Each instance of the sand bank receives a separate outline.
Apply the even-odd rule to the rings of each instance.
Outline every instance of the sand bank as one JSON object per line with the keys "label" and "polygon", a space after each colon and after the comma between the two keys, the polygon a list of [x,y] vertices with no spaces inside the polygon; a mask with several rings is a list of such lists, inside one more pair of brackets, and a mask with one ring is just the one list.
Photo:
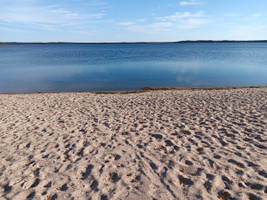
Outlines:
{"label": "sand bank", "polygon": [[0,199],[139,199],[241,199],[267,199],[267,88],[259,88],[251,89],[189,91],[155,91],[136,94],[103,94],[81,93],[41,94],[26,94],[0,95]]}

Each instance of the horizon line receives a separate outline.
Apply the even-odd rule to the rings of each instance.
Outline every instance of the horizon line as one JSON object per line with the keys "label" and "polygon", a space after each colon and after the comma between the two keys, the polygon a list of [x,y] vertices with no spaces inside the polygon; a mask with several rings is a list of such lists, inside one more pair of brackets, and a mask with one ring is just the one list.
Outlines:
{"label": "horizon line", "polygon": [[149,44],[172,43],[206,43],[218,43],[237,42],[267,42],[267,40],[182,40],[180,41],[148,41],[130,42],[66,42],[62,41],[38,42],[13,42],[15,41],[9,42],[0,42],[1,45],[6,44],[145,44],[145,43]]}

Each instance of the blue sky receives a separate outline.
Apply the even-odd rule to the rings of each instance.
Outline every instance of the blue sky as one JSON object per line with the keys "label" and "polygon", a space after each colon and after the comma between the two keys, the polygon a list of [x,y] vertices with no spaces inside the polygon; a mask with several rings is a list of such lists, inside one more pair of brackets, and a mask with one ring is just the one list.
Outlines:
{"label": "blue sky", "polygon": [[51,42],[55,41],[76,42],[125,42],[148,41],[169,41],[192,40],[267,40],[267,0],[108,0],[0,0],[0,41],[35,42]]}

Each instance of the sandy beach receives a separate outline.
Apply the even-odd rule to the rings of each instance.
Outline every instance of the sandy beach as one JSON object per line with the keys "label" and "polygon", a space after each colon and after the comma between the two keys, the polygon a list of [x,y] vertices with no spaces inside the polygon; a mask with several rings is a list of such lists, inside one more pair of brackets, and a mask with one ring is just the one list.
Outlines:
{"label": "sandy beach", "polygon": [[244,88],[240,89],[210,90],[189,90],[151,91],[134,94],[59,93],[29,94],[0,94],[0,199],[48,199],[88,199],[99,200],[136,199],[140,200],[199,199],[218,199],[263,200],[267,198],[267,88]]}

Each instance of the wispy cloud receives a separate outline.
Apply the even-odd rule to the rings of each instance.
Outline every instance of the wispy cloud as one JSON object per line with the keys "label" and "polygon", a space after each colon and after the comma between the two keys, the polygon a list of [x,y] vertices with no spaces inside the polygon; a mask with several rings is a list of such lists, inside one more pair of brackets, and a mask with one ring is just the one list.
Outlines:
{"label": "wispy cloud", "polygon": [[169,16],[159,17],[157,19],[165,21],[176,21],[181,19],[190,18],[199,18],[204,17],[204,12],[202,11],[198,11],[200,12],[193,13],[187,12],[181,13],[177,12],[174,14]]}
{"label": "wispy cloud", "polygon": [[135,24],[135,22],[119,22],[118,25],[127,26]]}
{"label": "wispy cloud", "polygon": [[202,25],[206,24],[207,20],[208,17],[205,15],[203,11],[199,11],[195,13],[187,12],[185,12],[181,13],[177,12],[172,15],[169,16],[159,17],[156,19],[163,21],[168,21],[173,22],[173,24],[174,28],[183,29],[191,29],[196,28]]}
{"label": "wispy cloud", "polygon": [[140,19],[137,19],[136,22],[145,22],[147,20],[144,18]]}
{"label": "wispy cloud", "polygon": [[0,30],[9,32],[13,32],[24,33],[30,33],[30,31],[21,30],[12,28],[6,28],[0,27]]}
{"label": "wispy cloud", "polygon": [[88,6],[93,7],[91,6],[95,7],[99,7],[108,6],[108,3],[103,1],[98,0],[95,0],[87,2],[81,1],[84,3],[82,4]]}
{"label": "wispy cloud", "polygon": [[240,15],[241,14],[233,13],[227,13],[223,15],[226,17],[239,17]]}
{"label": "wispy cloud", "polygon": [[228,27],[229,30],[228,33],[231,34],[232,38],[241,39],[241,38],[245,40],[264,40],[266,39],[267,31],[267,26],[265,25],[255,25],[252,24],[248,25],[237,25],[231,26],[231,28]]}
{"label": "wispy cloud", "polygon": [[239,26],[235,27],[233,31],[235,33],[233,34],[240,35],[254,34],[260,31],[262,31],[267,32],[267,25],[242,25],[244,26]]}
{"label": "wispy cloud", "polygon": [[180,29],[186,30],[187,29],[193,29],[206,24],[206,20],[202,19],[188,19],[178,24],[177,27]]}
{"label": "wispy cloud", "polygon": [[251,16],[256,18],[264,16],[264,15],[260,13],[256,13]]}
{"label": "wispy cloud", "polygon": [[39,0],[26,0],[23,4],[17,0],[12,1],[9,2],[5,0],[1,4],[0,2],[1,7],[0,18],[0,22],[6,22],[10,24],[20,24],[25,25],[32,28],[38,28],[53,31],[62,28],[77,26],[88,23],[91,21],[102,19],[107,15],[103,12],[91,13],[87,13],[71,10],[71,7],[65,8],[64,6],[55,4],[51,5],[52,4],[44,4],[44,2]]}
{"label": "wispy cloud", "polygon": [[124,26],[125,29],[128,30],[135,32],[151,33],[156,34],[161,32],[176,31],[178,30],[193,29],[205,24],[206,24],[207,20],[205,15],[203,11],[198,11],[200,12],[193,13],[189,12],[185,12],[181,13],[177,12],[173,14],[168,16],[158,17],[154,18],[154,22],[148,23],[142,23],[146,21],[144,20],[137,20],[133,22],[124,22],[118,23],[119,25]]}
{"label": "wispy cloud", "polygon": [[205,3],[194,0],[190,0],[188,1],[181,1],[180,4],[182,6],[188,6],[197,5],[201,5]]}
{"label": "wispy cloud", "polygon": [[134,21],[128,21],[116,23],[119,25],[124,26],[134,25],[138,23],[142,23],[146,21],[146,19],[142,18],[144,19],[138,19]]}
{"label": "wispy cloud", "polygon": [[1,12],[0,17],[1,21],[11,22],[18,23],[46,23],[53,24],[72,25],[77,22],[82,20],[89,19],[100,19],[104,17],[105,15],[104,13],[82,14],[77,13],[63,8],[61,8],[56,5],[49,5],[51,6],[31,7],[16,7],[8,8]]}
{"label": "wispy cloud", "polygon": [[127,26],[126,29],[135,32],[140,32],[153,34],[157,34],[159,32],[164,32],[172,30],[170,29],[173,23],[169,22],[157,22],[153,23],[144,25],[137,25]]}
{"label": "wispy cloud", "polygon": [[95,32],[91,31],[93,32],[83,31],[67,31],[71,33],[76,33],[86,35],[91,36],[95,34]]}

